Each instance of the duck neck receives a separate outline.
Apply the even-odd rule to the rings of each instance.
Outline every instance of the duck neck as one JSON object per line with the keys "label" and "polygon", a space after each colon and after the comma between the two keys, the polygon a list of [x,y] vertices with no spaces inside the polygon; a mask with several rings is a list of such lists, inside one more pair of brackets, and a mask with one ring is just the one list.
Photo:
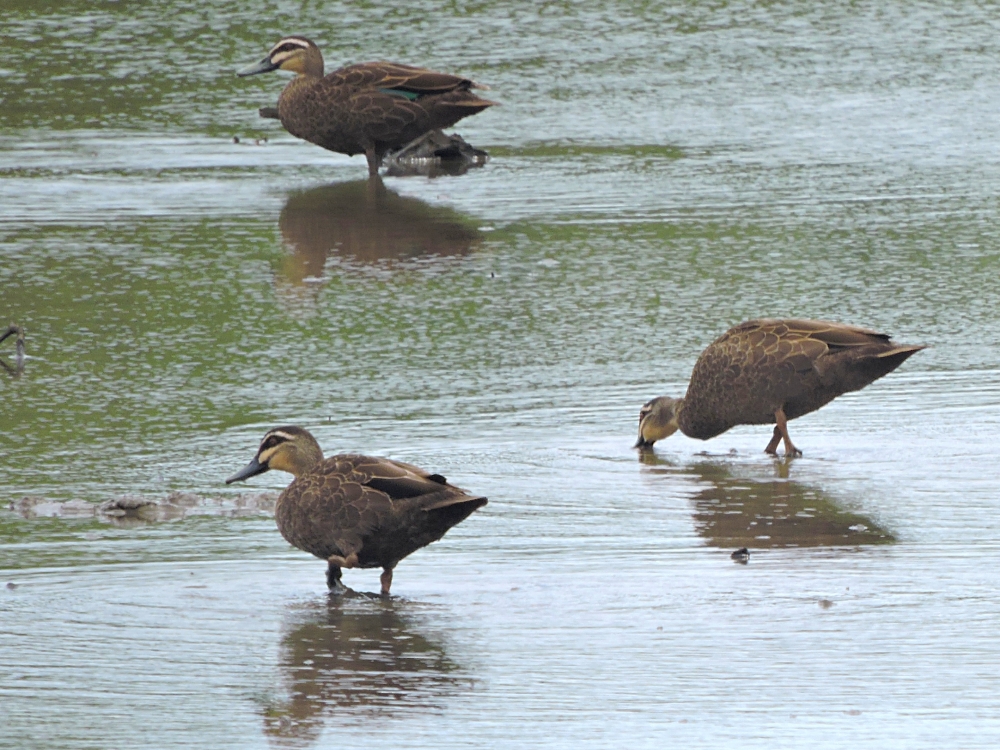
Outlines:
{"label": "duck neck", "polygon": [[323,461],[324,457],[321,449],[315,441],[309,441],[309,444],[301,444],[296,446],[296,450],[290,462],[291,466],[290,472],[297,477],[310,471]]}
{"label": "duck neck", "polygon": [[324,74],[324,60],[321,53],[317,48],[310,49],[303,62],[302,70],[299,73],[299,77],[310,78],[322,78]]}
{"label": "duck neck", "polygon": [[323,460],[323,454],[321,449],[314,439],[301,439],[293,443],[288,443],[266,460],[270,469],[286,472],[298,477],[311,471]]}
{"label": "duck neck", "polygon": [[679,430],[686,435],[690,434],[686,428],[684,416],[685,397],[681,397],[676,400],[674,406],[674,419],[676,422]]}

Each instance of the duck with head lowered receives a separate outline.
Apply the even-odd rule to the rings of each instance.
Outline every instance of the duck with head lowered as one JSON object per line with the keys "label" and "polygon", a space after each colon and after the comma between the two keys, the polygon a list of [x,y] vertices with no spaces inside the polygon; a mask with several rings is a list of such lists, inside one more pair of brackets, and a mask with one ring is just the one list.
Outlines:
{"label": "duck with head lowered", "polygon": [[910,356],[926,347],[894,343],[887,334],[856,326],[824,321],[792,319],[755,319],[734,326],[703,350],[694,367],[685,397],[678,399],[662,396],[649,401],[640,409],[637,448],[646,448],[678,431],[692,438],[708,440],[740,424],[775,424],[773,436],[764,451],[775,456],[779,442],[784,441],[785,456],[802,456],[789,437],[787,421],[816,410],[844,393],[859,390],[896,369]]}
{"label": "duck with head lowered", "polygon": [[365,153],[371,177],[376,175],[386,152],[403,146],[430,131],[450,127],[466,116],[476,114],[496,103],[477,96],[471,89],[486,88],[467,78],[396,63],[379,61],[350,65],[324,75],[324,60],[318,46],[304,36],[288,36],[277,42],[263,60],[238,72],[241,77],[277,70],[286,70],[296,74],[280,95],[277,112],[282,125],[293,135],[332,151],[349,155]]}
{"label": "duck with head lowered", "polygon": [[295,480],[280,494],[274,510],[279,531],[289,543],[328,562],[327,581],[330,590],[338,590],[342,568],[382,568],[381,593],[388,596],[396,564],[409,554],[443,537],[446,532],[488,502],[486,497],[472,495],[448,483],[442,475],[429,473],[415,466],[385,458],[345,453],[326,458],[312,434],[298,426],[284,426],[267,431],[254,458],[246,467],[226,480],[227,485],[274,469],[294,474]]}

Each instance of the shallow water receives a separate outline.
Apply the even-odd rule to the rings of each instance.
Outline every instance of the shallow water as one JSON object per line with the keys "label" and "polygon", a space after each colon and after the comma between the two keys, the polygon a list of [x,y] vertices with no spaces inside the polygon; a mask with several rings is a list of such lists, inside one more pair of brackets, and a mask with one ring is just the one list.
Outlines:
{"label": "shallow water", "polygon": [[[998,23],[988,9],[931,4],[799,6],[605,4],[364,7],[227,6],[173,1],[159,6],[10,3],[0,93],[0,317],[26,326],[28,359],[21,375],[0,376],[0,558],[0,747],[323,747],[376,740],[390,746],[584,745],[801,747],[820,746],[994,747],[1000,738],[997,692],[997,436],[1000,425],[1000,276]],[[277,99],[278,75],[238,80],[232,73],[290,30],[316,38],[332,64],[381,56],[461,72],[489,84],[502,105],[456,128],[494,158],[459,178],[386,178],[384,193],[365,185],[365,164],[294,140],[255,111]],[[864,324],[929,347],[887,378],[791,424],[804,458],[773,461],[761,452],[771,430],[740,427],[706,444],[675,436],[644,456],[632,451],[639,405],[656,394],[681,394],[697,353],[730,324],[758,315],[828,318]],[[491,500],[440,542],[400,563],[388,602],[373,597],[378,571],[346,571],[355,595],[329,600],[321,563],[289,547],[275,531],[269,505],[288,477],[271,473],[234,488],[221,481],[245,464],[269,426],[305,424],[327,449],[384,454],[431,468]],[[162,503],[154,513],[106,516],[99,504],[123,495]],[[742,545],[751,549],[746,566],[729,558]]]}

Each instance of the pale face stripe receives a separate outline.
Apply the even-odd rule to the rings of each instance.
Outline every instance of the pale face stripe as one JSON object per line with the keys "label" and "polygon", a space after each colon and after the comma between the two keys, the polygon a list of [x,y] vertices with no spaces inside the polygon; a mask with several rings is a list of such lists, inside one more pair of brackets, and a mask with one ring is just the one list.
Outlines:
{"label": "pale face stripe", "polygon": [[[308,41],[300,38],[292,37],[281,39],[278,43],[276,43],[269,53],[273,60],[277,61],[275,54],[282,48],[288,45],[292,45],[301,49],[308,50],[310,46]],[[279,53],[285,57],[294,53],[290,49]]]}

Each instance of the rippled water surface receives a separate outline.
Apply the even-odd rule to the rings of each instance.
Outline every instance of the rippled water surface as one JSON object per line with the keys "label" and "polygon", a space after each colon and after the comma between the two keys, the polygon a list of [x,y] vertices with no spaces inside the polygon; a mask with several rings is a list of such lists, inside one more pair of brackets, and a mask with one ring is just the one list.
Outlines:
{"label": "rippled water surface", "polygon": [[[1000,22],[993,8],[939,3],[751,4],[562,3],[396,4],[46,3],[7,0],[0,80],[0,320],[26,327],[28,360],[18,374],[10,338],[0,352],[0,748],[495,746],[995,747],[1000,740],[998,603],[1000,382]],[[762,453],[770,429],[741,427],[707,443],[674,436],[643,456],[632,450],[639,405],[656,394],[680,395],[699,351],[728,326],[755,315],[827,318],[870,326],[928,347],[887,378],[791,424],[804,458],[771,460]],[[238,80],[232,73],[293,31],[320,42],[329,65],[382,57],[461,73],[486,83],[501,104],[456,128],[493,159],[460,177],[387,177],[381,190],[365,183],[365,164],[295,140],[256,110],[274,103],[284,81],[278,74]],[[420,464],[490,498],[487,507],[397,567],[392,599],[375,598],[378,571],[345,571],[348,596],[327,597],[322,563],[286,545],[269,514],[288,475],[273,473],[230,488],[221,481],[249,460],[266,428],[291,422],[309,427],[327,451],[363,451]],[[745,545],[748,564],[729,558]]]}

